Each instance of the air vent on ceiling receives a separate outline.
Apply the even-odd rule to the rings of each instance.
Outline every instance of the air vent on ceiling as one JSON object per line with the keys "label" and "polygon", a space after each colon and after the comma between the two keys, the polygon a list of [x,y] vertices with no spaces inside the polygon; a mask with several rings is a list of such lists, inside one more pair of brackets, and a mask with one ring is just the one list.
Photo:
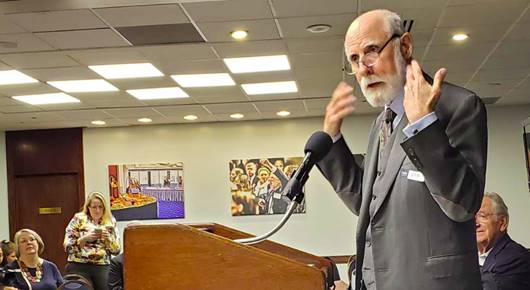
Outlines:
{"label": "air vent on ceiling", "polygon": [[191,23],[180,23],[178,24],[152,25],[127,27],[116,27],[116,30],[134,45],[147,45],[160,44],[183,43],[188,43],[205,42],[200,34]]}
{"label": "air vent on ceiling", "polygon": [[496,103],[501,97],[484,97],[486,98],[482,98],[483,103],[487,105],[491,105]]}
{"label": "air vent on ceiling", "polygon": [[411,32],[414,21],[413,19],[406,19],[404,20],[403,21],[403,27],[405,32]]}

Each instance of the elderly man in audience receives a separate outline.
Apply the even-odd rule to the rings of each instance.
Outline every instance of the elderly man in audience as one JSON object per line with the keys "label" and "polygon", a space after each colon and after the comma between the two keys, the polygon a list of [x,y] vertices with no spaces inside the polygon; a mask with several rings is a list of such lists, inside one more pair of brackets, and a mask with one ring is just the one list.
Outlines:
{"label": "elderly man in audience", "polygon": [[502,198],[496,193],[485,193],[480,209],[476,216],[476,224],[477,244],[479,252],[479,264],[481,269],[482,281],[485,290],[496,289],[530,289],[530,252],[525,248],[511,239],[507,232],[509,220],[509,216],[507,207]]}

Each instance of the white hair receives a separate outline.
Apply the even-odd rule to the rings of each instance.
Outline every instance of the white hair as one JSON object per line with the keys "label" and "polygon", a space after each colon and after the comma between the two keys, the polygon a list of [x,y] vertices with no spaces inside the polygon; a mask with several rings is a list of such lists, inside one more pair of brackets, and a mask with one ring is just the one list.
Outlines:
{"label": "white hair", "polygon": [[508,209],[504,201],[500,195],[498,193],[494,192],[488,192],[484,194],[484,198],[490,198],[494,206],[496,215],[505,216],[509,221],[509,216]]}
{"label": "white hair", "polygon": [[402,23],[401,17],[396,13],[391,11],[382,9],[383,10],[376,10],[381,12],[382,13],[383,19],[385,22],[385,27],[386,31],[389,35],[398,34],[396,35],[401,35],[404,33],[404,29]]}

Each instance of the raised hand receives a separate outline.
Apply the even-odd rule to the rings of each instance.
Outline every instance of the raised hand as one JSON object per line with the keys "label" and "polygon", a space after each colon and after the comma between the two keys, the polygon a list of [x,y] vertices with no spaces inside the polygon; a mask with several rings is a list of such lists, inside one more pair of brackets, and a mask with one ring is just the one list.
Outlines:
{"label": "raised hand", "polygon": [[434,78],[432,87],[424,78],[421,68],[416,60],[412,60],[411,64],[407,65],[406,76],[406,82],[404,88],[404,108],[407,118],[411,124],[428,114],[434,111],[437,102],[441,92],[441,85],[447,73],[446,69],[442,68],[437,71]]}
{"label": "raised hand", "polygon": [[349,85],[344,82],[340,82],[332,94],[332,98],[326,108],[326,112],[324,122],[324,126],[323,130],[332,137],[337,135],[340,131],[341,125],[344,118],[352,113],[355,109],[355,103],[357,99],[353,94],[353,88]]}

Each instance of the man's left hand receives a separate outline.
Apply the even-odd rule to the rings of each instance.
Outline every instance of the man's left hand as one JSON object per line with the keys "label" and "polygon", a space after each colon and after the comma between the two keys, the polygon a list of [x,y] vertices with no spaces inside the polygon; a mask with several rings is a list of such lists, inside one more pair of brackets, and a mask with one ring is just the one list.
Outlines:
{"label": "man's left hand", "polygon": [[412,60],[411,64],[407,65],[406,74],[406,81],[404,89],[404,108],[407,118],[411,124],[417,121],[428,114],[434,111],[437,102],[440,95],[442,83],[447,73],[446,69],[442,68],[437,71],[434,78],[432,86],[427,82],[423,76],[423,73],[417,61],[416,60]]}

